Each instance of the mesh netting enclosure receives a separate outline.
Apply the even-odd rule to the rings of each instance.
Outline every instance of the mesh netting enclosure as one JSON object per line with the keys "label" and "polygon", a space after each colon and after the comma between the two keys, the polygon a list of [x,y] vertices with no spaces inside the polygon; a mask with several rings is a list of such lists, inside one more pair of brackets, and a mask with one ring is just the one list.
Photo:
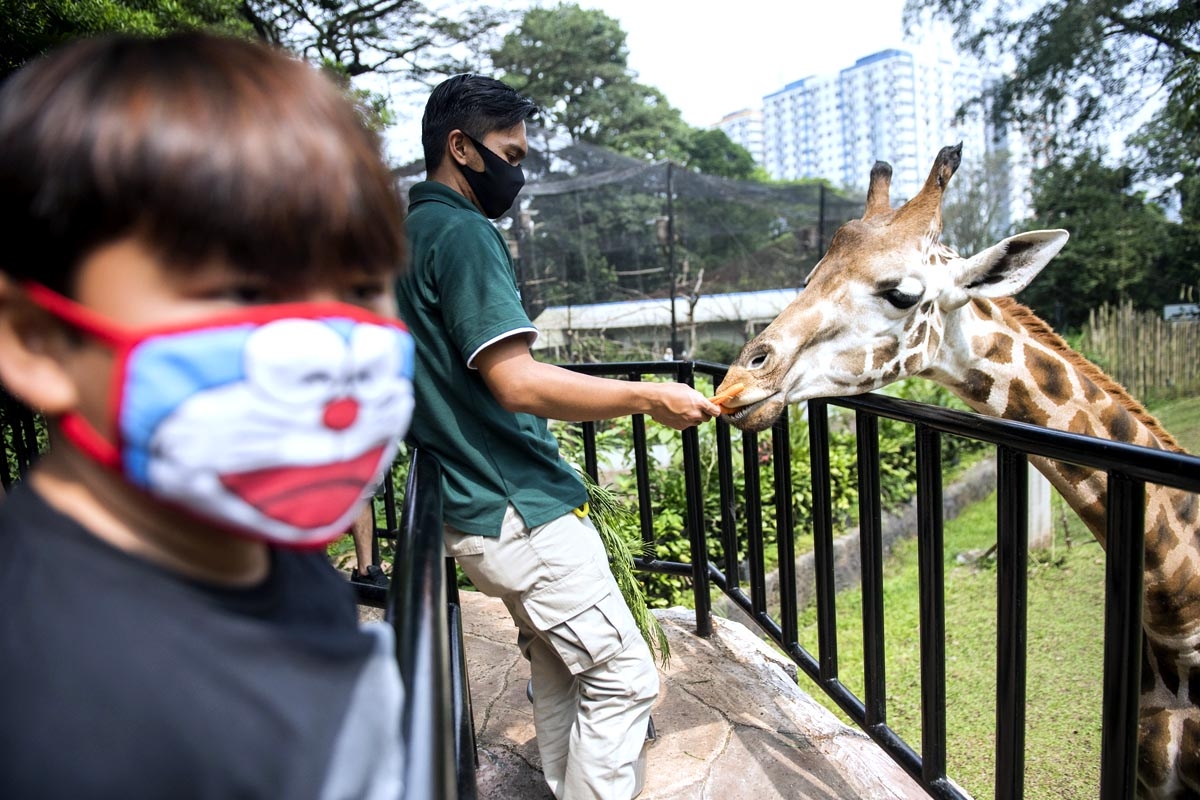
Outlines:
{"label": "mesh netting enclosure", "polygon": [[531,129],[529,156],[523,164],[528,182],[511,210],[497,222],[508,241],[525,307],[533,319],[546,308],[670,297],[672,284],[677,298],[800,287],[840,224],[862,215],[864,197],[835,192],[818,183],[780,184],[728,179],[700,174],[673,163],[638,160],[593,145],[573,143],[560,146]]}

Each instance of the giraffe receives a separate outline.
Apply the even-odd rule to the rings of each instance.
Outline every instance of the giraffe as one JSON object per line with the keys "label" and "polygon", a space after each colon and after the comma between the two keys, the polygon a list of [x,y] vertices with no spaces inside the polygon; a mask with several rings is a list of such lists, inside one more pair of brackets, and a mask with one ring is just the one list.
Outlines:
{"label": "giraffe", "polygon": [[[724,403],[726,420],[740,429],[755,431],[770,427],[787,405],[818,397],[848,396],[870,391],[909,376],[922,376],[945,386],[979,413],[1155,448],[1183,452],[1170,435],[1124,389],[1071,348],[1028,309],[1012,300],[1063,247],[1069,235],[1063,230],[1034,231],[1011,236],[967,259],[940,242],[942,194],[961,160],[961,144],[942,148],[920,192],[896,210],[889,201],[891,166],[879,161],[872,168],[864,216],[841,226],[797,297],[768,327],[743,347],[717,391],[742,383],[742,392]],[[1147,485],[1142,680],[1139,713],[1138,793],[1145,798],[1200,797],[1200,502],[1194,493]],[[1104,546],[1107,478],[1103,472],[1030,457]]]}

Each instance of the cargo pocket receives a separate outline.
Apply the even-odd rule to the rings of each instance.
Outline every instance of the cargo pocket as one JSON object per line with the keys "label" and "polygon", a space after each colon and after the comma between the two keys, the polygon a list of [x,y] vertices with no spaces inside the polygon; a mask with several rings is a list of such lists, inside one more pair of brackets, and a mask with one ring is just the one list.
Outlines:
{"label": "cargo pocket", "polygon": [[570,575],[525,595],[523,604],[531,620],[552,646],[572,674],[577,674],[610,659],[622,651],[638,633],[636,625],[605,564],[590,562]]}
{"label": "cargo pocket", "polygon": [[445,554],[449,557],[457,558],[482,554],[484,547],[484,537],[480,535],[461,533],[447,525],[443,527],[443,538]]}

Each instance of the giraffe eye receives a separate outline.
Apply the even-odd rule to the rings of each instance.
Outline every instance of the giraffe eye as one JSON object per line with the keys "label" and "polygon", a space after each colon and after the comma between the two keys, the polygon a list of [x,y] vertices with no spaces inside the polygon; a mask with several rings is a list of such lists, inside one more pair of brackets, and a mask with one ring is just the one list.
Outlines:
{"label": "giraffe eye", "polygon": [[899,288],[894,288],[884,292],[879,295],[891,304],[898,309],[908,309],[914,307],[921,299],[921,294],[910,294],[900,290]]}

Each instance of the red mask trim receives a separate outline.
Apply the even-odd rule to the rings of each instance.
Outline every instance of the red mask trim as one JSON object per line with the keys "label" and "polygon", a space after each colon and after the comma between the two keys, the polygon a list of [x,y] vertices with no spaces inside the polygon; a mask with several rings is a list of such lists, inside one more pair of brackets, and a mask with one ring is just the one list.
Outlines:
{"label": "red mask trim", "polygon": [[346,318],[354,321],[388,326],[407,332],[407,326],[399,319],[384,317],[352,304],[332,301],[271,304],[257,305],[224,311],[193,319],[138,328],[126,328],[85,306],[35,282],[25,282],[22,287],[35,303],[55,316],[95,338],[117,347],[152,337],[195,330],[232,326],[246,323],[263,324],[281,317],[310,319]]}

